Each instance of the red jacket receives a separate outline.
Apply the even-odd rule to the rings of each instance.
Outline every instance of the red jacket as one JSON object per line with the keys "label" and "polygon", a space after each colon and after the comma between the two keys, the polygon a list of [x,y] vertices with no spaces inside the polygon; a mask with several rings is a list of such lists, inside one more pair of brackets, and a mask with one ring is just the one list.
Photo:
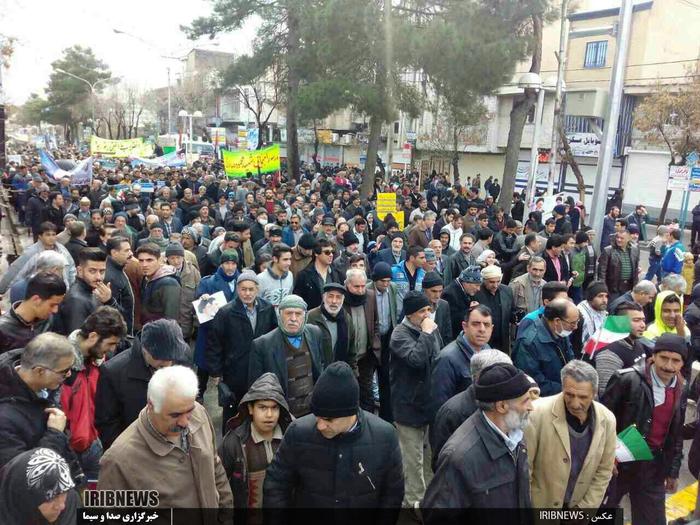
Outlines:
{"label": "red jacket", "polygon": [[95,426],[95,398],[96,388],[99,376],[99,368],[93,364],[87,364],[82,371],[73,371],[72,382],[68,384],[63,384],[61,388],[61,406],[67,418],[67,425],[70,431],[70,446],[77,452],[85,452],[98,437],[98,432]]}

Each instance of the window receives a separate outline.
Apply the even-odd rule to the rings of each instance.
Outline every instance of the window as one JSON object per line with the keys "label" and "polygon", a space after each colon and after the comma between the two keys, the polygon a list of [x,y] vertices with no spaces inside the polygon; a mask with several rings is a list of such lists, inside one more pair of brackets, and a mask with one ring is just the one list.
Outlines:
{"label": "window", "polygon": [[607,41],[597,41],[595,42],[588,42],[586,45],[586,50],[584,60],[584,68],[598,68],[605,67],[607,50]]}

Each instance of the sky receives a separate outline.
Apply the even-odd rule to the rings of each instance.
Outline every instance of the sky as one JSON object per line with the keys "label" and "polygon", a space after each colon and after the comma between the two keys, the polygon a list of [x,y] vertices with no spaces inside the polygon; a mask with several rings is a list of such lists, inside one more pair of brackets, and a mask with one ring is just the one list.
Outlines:
{"label": "sky", "polygon": [[[187,25],[196,17],[205,16],[211,12],[211,4],[205,0],[190,0],[178,2],[159,0],[81,0],[42,1],[33,5],[37,8],[28,8],[26,0],[0,0],[0,37],[17,37],[9,68],[3,70],[3,82],[7,103],[20,105],[34,92],[41,93],[52,71],[51,63],[60,57],[63,49],[78,44],[92,48],[96,56],[110,66],[113,76],[122,77],[122,82],[144,89],[167,86],[167,67],[171,66],[173,79],[182,66],[177,60],[163,59],[160,55],[183,57],[193,47],[231,52],[238,55],[249,53],[259,21],[251,20],[239,31],[218,37],[212,42],[206,37],[194,43],[188,40],[179,25]],[[113,29],[124,31],[133,36],[115,34]]]}
{"label": "sky", "polygon": [[[195,43],[188,40],[180,29],[180,25],[187,25],[196,17],[208,15],[211,11],[209,0],[191,0],[175,2],[163,0],[79,0],[42,1],[32,4],[36,8],[27,8],[26,0],[0,0],[0,37],[17,37],[10,67],[3,72],[3,82],[7,102],[20,105],[34,92],[41,94],[52,70],[51,63],[60,57],[63,49],[78,44],[92,48],[97,57],[105,62],[111,69],[113,76],[122,77],[122,82],[144,90],[167,85],[167,66],[171,67],[174,75],[182,66],[175,60],[163,59],[160,55],[183,56],[194,47],[232,52],[237,55],[249,53],[260,20],[251,20],[239,31],[217,37],[214,41],[204,38]],[[580,9],[590,10],[619,5],[619,0],[575,0]],[[124,31],[134,36],[115,34],[113,29]]]}

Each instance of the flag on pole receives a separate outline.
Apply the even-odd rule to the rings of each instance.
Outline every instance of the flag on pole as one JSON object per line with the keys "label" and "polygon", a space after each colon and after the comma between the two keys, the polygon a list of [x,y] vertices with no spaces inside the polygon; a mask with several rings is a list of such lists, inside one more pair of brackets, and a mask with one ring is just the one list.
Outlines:
{"label": "flag on pole", "polygon": [[592,336],[585,342],[583,349],[583,354],[587,355],[591,358],[599,350],[616,341],[623,339],[629,335],[631,329],[629,317],[625,315],[619,316],[607,316],[602,327]]}
{"label": "flag on pole", "polygon": [[617,462],[645,461],[653,459],[653,455],[645,439],[637,429],[635,425],[631,425],[620,433],[617,437],[616,449],[615,453]]}

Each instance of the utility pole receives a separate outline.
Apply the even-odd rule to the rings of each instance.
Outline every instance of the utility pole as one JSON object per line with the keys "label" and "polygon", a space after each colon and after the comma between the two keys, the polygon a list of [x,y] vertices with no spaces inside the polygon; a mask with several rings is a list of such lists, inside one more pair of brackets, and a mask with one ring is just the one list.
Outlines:
{"label": "utility pole", "polygon": [[568,0],[562,0],[560,36],[559,50],[557,55],[558,63],[558,67],[555,97],[551,145],[549,161],[549,168],[547,190],[547,195],[554,195],[553,186],[557,160],[559,134],[558,129],[559,122],[563,118],[561,114],[562,109],[563,87],[568,45],[568,35],[569,25],[567,17],[568,15]]}
{"label": "utility pole", "polygon": [[167,70],[167,80],[168,88],[167,92],[168,100],[168,129],[167,133],[169,136],[172,132],[171,121],[171,85],[170,68],[168,65]]}
{"label": "utility pole", "polygon": [[[6,118],[5,107],[5,97],[3,83],[3,72],[4,64],[1,58],[0,61],[0,170],[4,170],[6,166],[6,145],[5,122]],[[3,40],[0,36],[0,48],[3,44]]]}
{"label": "utility pole", "polygon": [[[392,78],[393,50],[392,27],[391,17],[392,5],[391,0],[384,0],[384,6],[385,14],[384,19],[385,25],[384,29],[385,33],[385,42],[386,46],[385,50],[386,62],[386,86],[389,109],[388,113],[393,116]],[[390,118],[387,135],[387,139],[385,165],[387,180],[389,179],[392,173],[392,154],[393,142],[394,122],[393,118]]]}
{"label": "utility pole", "polygon": [[614,152],[614,145],[617,133],[618,121],[623,94],[624,79],[630,38],[633,12],[633,0],[623,0],[620,11],[617,38],[617,50],[610,83],[610,90],[609,101],[604,126],[604,130],[601,151],[598,162],[592,204],[590,214],[591,221],[590,225],[597,233],[596,241],[599,245],[602,235],[602,229]]}

